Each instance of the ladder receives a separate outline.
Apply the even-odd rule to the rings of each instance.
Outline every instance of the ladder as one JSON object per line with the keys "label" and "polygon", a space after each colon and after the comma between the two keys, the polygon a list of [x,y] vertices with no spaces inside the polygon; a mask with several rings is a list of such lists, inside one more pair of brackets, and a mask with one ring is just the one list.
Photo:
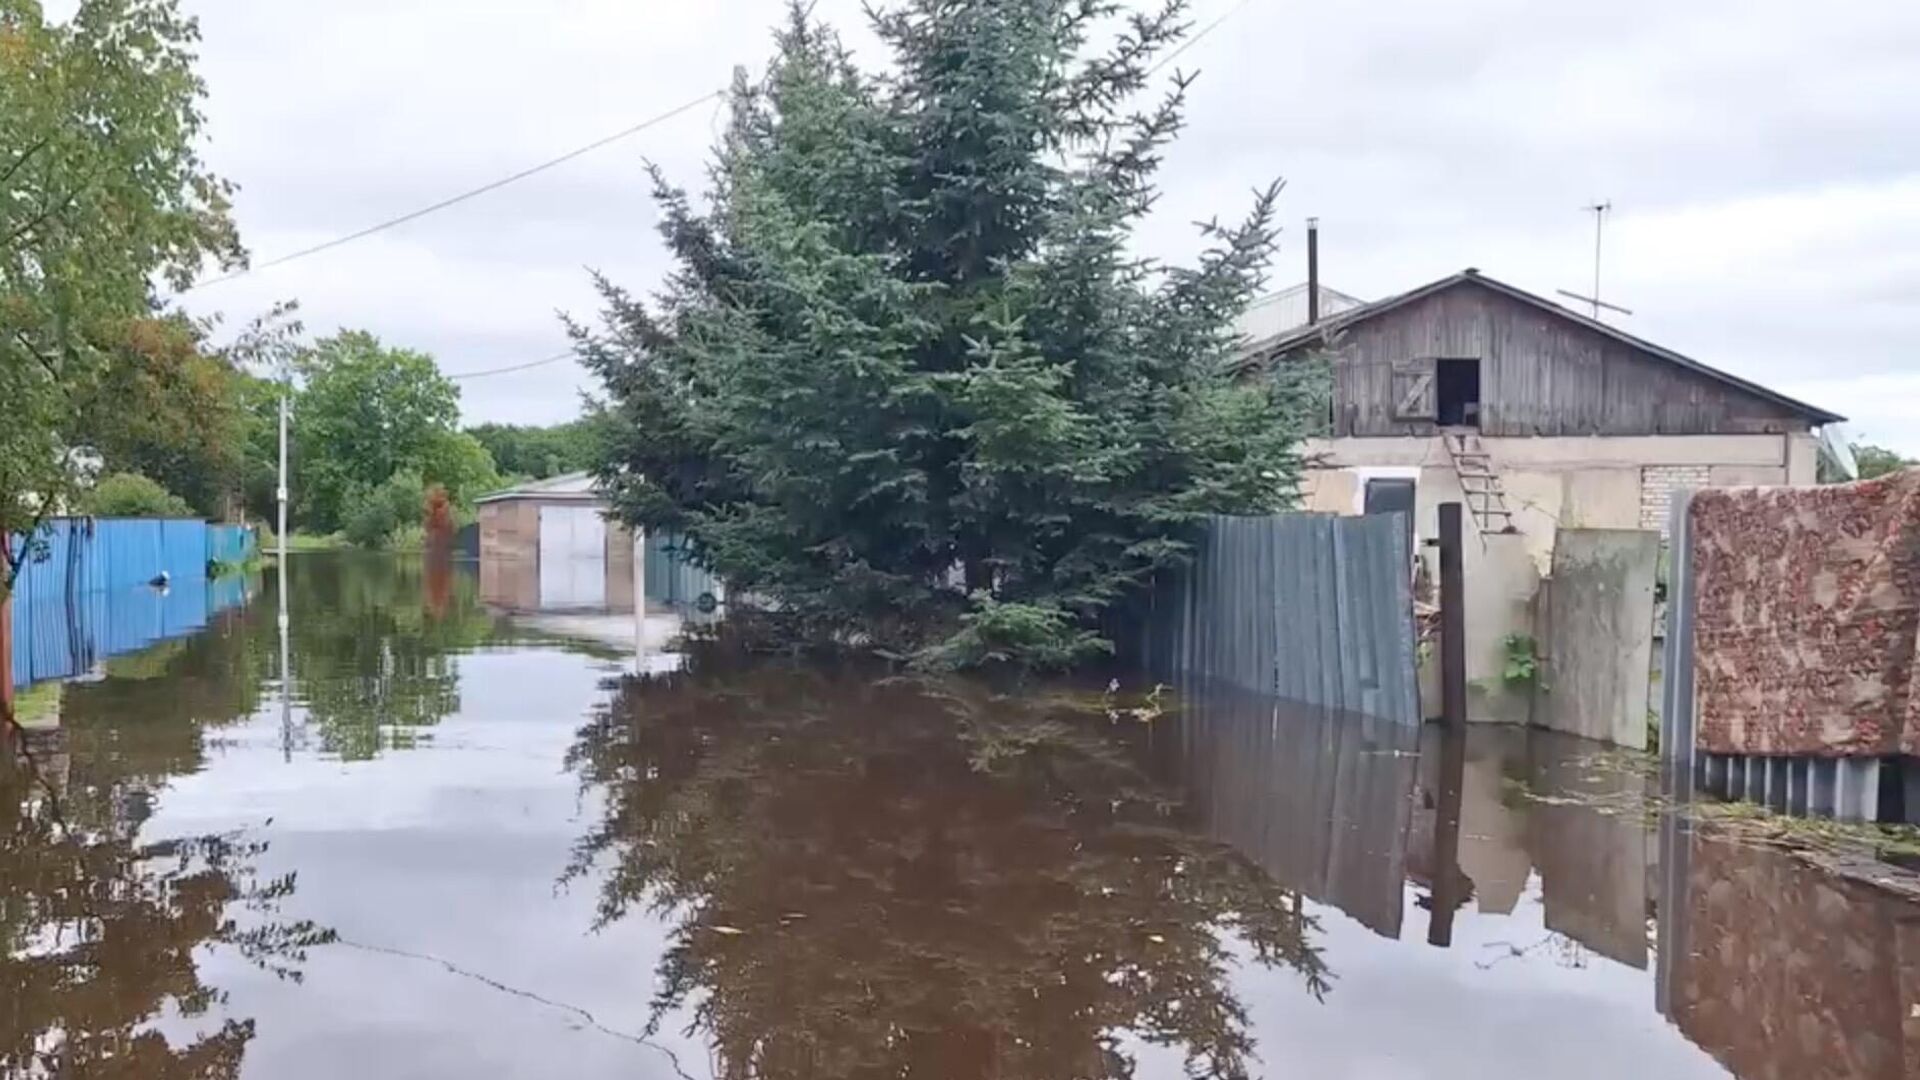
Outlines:
{"label": "ladder", "polygon": [[1481,535],[1517,532],[1500,477],[1492,470],[1490,458],[1477,433],[1470,430],[1442,429],[1441,434],[1464,492],[1466,506]]}

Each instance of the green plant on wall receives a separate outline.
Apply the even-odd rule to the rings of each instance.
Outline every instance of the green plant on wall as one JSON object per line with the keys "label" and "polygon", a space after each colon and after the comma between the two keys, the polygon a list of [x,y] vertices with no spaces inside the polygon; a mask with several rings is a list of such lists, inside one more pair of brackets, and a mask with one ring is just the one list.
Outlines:
{"label": "green plant on wall", "polygon": [[1532,687],[1545,688],[1541,683],[1540,658],[1538,654],[1535,640],[1529,635],[1515,633],[1505,636],[1501,641],[1503,660],[1501,680],[1508,689],[1518,690]]}

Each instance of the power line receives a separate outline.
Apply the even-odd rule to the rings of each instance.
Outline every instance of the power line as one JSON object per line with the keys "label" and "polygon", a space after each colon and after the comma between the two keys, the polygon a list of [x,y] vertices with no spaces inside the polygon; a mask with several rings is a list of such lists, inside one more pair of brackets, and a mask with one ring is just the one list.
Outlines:
{"label": "power line", "polygon": [[575,354],[571,351],[542,359],[515,365],[478,371],[444,375],[451,380],[461,380],[478,378],[526,370],[573,359]]}
{"label": "power line", "polygon": [[1170,53],[1148,70],[1146,74],[1150,77],[1165,68],[1186,51],[1205,38],[1229,18],[1247,5],[1252,0],[1238,0],[1240,1],[1215,18],[1197,33],[1183,42]]}
{"label": "power line", "polygon": [[421,208],[375,224],[355,232],[190,286],[181,294],[228,281],[336,248],[453,206],[528,178],[639,133],[691,110],[711,99],[724,96],[725,91],[713,91],[632,126],[505,177],[455,195]]}

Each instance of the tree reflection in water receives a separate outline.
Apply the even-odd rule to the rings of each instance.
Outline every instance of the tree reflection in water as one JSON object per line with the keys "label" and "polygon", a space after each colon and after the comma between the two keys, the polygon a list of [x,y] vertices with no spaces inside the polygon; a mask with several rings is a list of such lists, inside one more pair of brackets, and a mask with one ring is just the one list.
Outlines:
{"label": "tree reflection in water", "polygon": [[620,683],[609,707],[582,730],[569,763],[605,800],[605,820],[580,842],[570,878],[602,875],[601,925],[640,907],[675,923],[650,1024],[686,1005],[728,1077],[1028,1076],[1129,1077],[1139,1043],[1174,1047],[1195,1076],[1244,1076],[1254,1052],[1243,1008],[1228,982],[1237,939],[1259,965],[1291,967],[1317,997],[1331,977],[1311,939],[1319,928],[1290,895],[1235,852],[1180,829],[1178,800],[1139,768],[1121,738],[1138,724],[1044,702],[771,664]]}
{"label": "tree reflection in water", "polygon": [[[499,630],[495,619],[480,606],[474,575],[452,573],[444,561],[343,554],[304,558],[290,580],[291,631],[297,692],[322,750],[350,761],[371,759],[387,751],[409,749],[430,736],[431,730],[461,707],[457,656],[491,640]],[[261,608],[270,610],[273,598],[268,596]]]}
{"label": "tree reflection in water", "polygon": [[[108,677],[97,684],[63,687],[59,731],[43,736],[28,761],[0,752],[0,1048],[0,1075],[135,1078],[228,1078],[236,1076],[254,1029],[252,1020],[206,1020],[225,998],[199,975],[200,950],[225,947],[279,977],[297,979],[308,948],[333,938],[311,922],[281,922],[276,912],[295,887],[294,876],[262,877],[255,868],[267,842],[233,833],[146,841],[139,833],[168,779],[202,767],[208,733],[251,712],[259,697],[258,674],[248,662],[250,624],[236,612],[196,638],[108,667]],[[170,1038],[157,1025],[196,1032]]]}

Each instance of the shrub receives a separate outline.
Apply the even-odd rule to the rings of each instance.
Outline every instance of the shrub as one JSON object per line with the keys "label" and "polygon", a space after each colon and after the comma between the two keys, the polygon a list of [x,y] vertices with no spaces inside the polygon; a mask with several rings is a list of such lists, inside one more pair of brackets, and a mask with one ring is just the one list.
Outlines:
{"label": "shrub", "polygon": [[103,478],[81,501],[84,512],[95,517],[194,517],[192,509],[185,501],[156,482],[139,473],[115,473]]}
{"label": "shrub", "polygon": [[351,497],[342,532],[346,540],[357,548],[378,549],[389,545],[397,531],[407,526],[420,525],[424,502],[424,487],[418,475],[410,472],[397,472],[377,488],[356,490]]}

